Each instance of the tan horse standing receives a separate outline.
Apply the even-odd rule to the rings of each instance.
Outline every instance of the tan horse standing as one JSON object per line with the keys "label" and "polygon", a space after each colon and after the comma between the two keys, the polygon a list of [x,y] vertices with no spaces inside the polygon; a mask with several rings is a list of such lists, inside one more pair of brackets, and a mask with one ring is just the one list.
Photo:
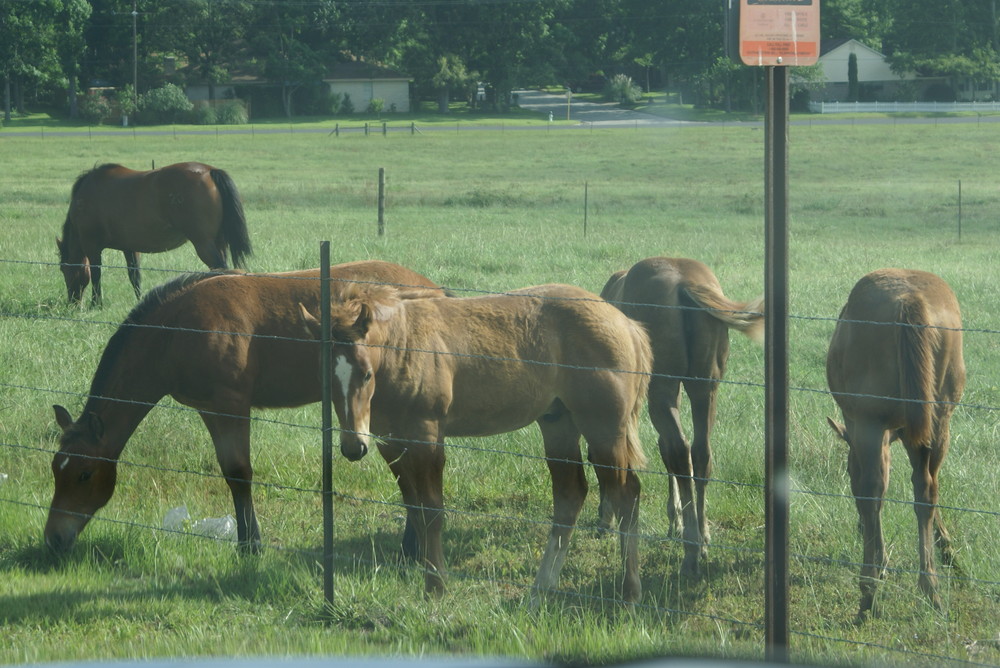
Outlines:
{"label": "tan horse standing", "polygon": [[[379,437],[378,447],[397,480],[416,539],[418,560],[425,566],[425,590],[431,592],[443,591],[445,562],[442,548],[444,447],[445,436],[483,436],[513,431],[536,421],[541,429],[553,491],[553,523],[531,595],[556,587],[573,529],[588,489],[578,440],[583,435],[605,498],[619,516],[623,600],[636,602],[640,597],[637,526],[640,485],[634,470],[646,462],[638,438],[638,422],[651,364],[649,341],[641,328],[591,292],[569,286],[547,285],[496,295],[457,299],[400,300],[392,291],[349,287],[334,299],[332,316],[334,403],[341,427],[341,452],[353,461],[366,455],[370,434]],[[321,334],[317,320],[306,309],[302,316],[317,339]]]}
{"label": "tan horse standing", "polygon": [[891,441],[900,439],[911,462],[913,489],[918,530],[920,567],[919,586],[935,607],[940,607],[934,556],[935,532],[946,563],[953,561],[949,537],[938,512],[938,472],[949,447],[949,425],[955,402],[960,401],[965,382],[960,310],[954,293],[940,277],[919,270],[883,269],[867,274],[853,287],[834,332],[827,359],[828,384],[844,416],[844,426],[827,418],[834,431],[849,444],[848,468],[863,535],[864,559],[861,571],[859,618],[876,613],[874,592],[887,564],[881,521],[882,500],[888,485]]}
{"label": "tan horse standing", "polygon": [[[699,558],[705,556],[710,536],[706,513],[706,489],[712,469],[710,436],[715,419],[718,387],[725,372],[729,351],[729,328],[736,329],[756,341],[762,340],[764,324],[763,298],[748,302],[733,302],[726,297],[714,273],[704,264],[693,259],[654,257],[640,261],[628,270],[618,271],[608,281],[600,294],[631,318],[644,324],[650,336],[654,354],[653,373],[648,392],[650,418],[659,435],[658,445],[665,465],[670,474],[670,500],[667,507],[672,527],[684,538],[685,552],[682,571],[691,575],[699,571]],[[680,390],[682,383],[690,401],[693,426],[693,442],[689,445],[680,422]],[[602,503],[602,524],[608,521],[608,513]]]}
{"label": "tan horse standing", "polygon": [[[127,442],[152,407],[165,395],[198,410],[211,436],[220,466],[233,495],[240,547],[254,552],[260,549],[260,534],[251,495],[250,410],[256,407],[293,407],[321,400],[319,377],[320,349],[314,341],[304,340],[299,311],[302,302],[318,310],[320,301],[319,269],[270,275],[224,274],[196,274],[177,279],[150,291],[109,340],[95,373],[84,409],[75,422],[64,407],[54,406],[56,419],[63,432],[52,466],[55,489],[45,529],[45,542],[58,552],[68,550],[94,514],[110,500],[116,484],[117,462]],[[353,280],[381,282],[421,288],[415,292],[401,286],[401,294],[443,294],[429,279],[398,265],[375,260],[337,265],[329,270],[334,283]]]}
{"label": "tan horse standing", "polygon": [[171,250],[191,241],[202,262],[210,269],[226,269],[229,253],[236,268],[242,268],[246,257],[252,253],[241,199],[235,184],[227,172],[202,163],[186,162],[148,171],[135,171],[116,164],[101,165],[81,175],[73,185],[70,205],[57,246],[70,302],[80,302],[87,285],[92,282],[92,304],[101,302],[101,270],[103,249],[120,249],[125,256],[129,278],[138,299],[141,293],[140,254]]}

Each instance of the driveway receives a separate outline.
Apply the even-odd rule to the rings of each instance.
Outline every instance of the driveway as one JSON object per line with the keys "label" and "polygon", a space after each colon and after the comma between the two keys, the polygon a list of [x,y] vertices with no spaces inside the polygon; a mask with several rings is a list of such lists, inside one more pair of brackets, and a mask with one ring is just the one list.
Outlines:
{"label": "driveway", "polygon": [[570,99],[568,106],[566,93],[551,93],[535,90],[519,90],[515,92],[518,97],[518,103],[521,108],[539,112],[543,115],[551,113],[554,120],[567,120],[567,110],[569,115],[569,119],[582,124],[602,126],[675,126],[696,124],[695,122],[675,120],[641,112],[624,109],[613,103],[601,103]]}

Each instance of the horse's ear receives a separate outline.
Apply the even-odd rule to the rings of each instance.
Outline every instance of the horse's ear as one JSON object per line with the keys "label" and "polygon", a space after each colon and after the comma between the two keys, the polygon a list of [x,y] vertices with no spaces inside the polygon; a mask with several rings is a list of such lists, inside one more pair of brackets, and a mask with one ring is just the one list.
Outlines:
{"label": "horse's ear", "polygon": [[308,311],[304,305],[300,302],[299,304],[301,320],[306,333],[312,338],[316,340],[322,340],[322,331],[320,322]]}
{"label": "horse's ear", "polygon": [[60,405],[53,405],[54,410],[57,423],[63,431],[67,430],[72,425],[73,421],[72,417],[66,408]]}
{"label": "horse's ear", "polygon": [[837,435],[839,437],[844,441],[849,443],[845,426],[837,422],[831,418],[827,417],[827,421],[829,425]]}
{"label": "horse's ear", "polygon": [[104,431],[104,427],[103,420],[95,413],[89,411],[86,415],[88,422],[88,426],[90,433],[94,438],[95,440],[99,440],[103,437]]}
{"label": "horse's ear", "polygon": [[353,327],[362,339],[366,336],[375,316],[371,306],[366,302],[361,302],[358,316]]}

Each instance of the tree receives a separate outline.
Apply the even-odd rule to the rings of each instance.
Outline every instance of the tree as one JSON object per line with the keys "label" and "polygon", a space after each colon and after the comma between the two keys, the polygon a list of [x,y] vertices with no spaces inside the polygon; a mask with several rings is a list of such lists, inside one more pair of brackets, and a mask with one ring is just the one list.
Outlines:
{"label": "tree", "polygon": [[78,115],[77,102],[79,78],[82,68],[82,61],[86,48],[84,36],[84,30],[91,15],[91,5],[85,0],[63,0],[62,7],[58,17],[58,23],[64,29],[57,34],[57,45],[59,61],[63,72],[67,80],[67,93],[70,116],[75,119]]}
{"label": "tree", "polygon": [[859,98],[858,62],[856,53],[849,53],[847,77],[848,75],[848,85],[847,102],[857,102]]}
{"label": "tree", "polygon": [[477,80],[478,74],[467,70],[465,65],[459,57],[450,54],[438,57],[438,70],[431,79],[431,84],[439,91],[438,102],[438,113],[449,113],[450,94],[453,89],[460,88],[467,88]]}
{"label": "tree", "polygon": [[894,72],[914,72],[927,77],[944,77],[950,80],[952,92],[947,95],[954,96],[954,89],[961,80],[966,78],[981,82],[998,80],[998,39],[996,10],[992,0],[890,0],[895,17],[886,37],[887,55]]}
{"label": "tree", "polygon": [[253,5],[245,0],[179,0],[175,2],[158,4],[146,23],[148,31],[147,40],[150,46],[159,53],[181,53],[193,72],[209,85],[209,99],[216,99],[215,86],[230,79],[229,68],[242,60],[241,55],[246,46],[245,39],[253,14]]}

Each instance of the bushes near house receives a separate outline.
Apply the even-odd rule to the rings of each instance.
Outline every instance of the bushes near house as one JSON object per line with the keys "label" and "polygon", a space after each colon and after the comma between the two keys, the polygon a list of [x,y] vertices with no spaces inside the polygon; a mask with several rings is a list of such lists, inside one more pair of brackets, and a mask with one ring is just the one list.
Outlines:
{"label": "bushes near house", "polygon": [[88,122],[95,125],[100,124],[103,120],[111,117],[113,113],[111,102],[99,92],[93,91],[81,96],[78,102],[78,109],[82,118]]}
{"label": "bushes near house", "polygon": [[180,87],[167,83],[163,87],[150,90],[143,95],[140,105],[143,118],[146,122],[161,123],[175,122],[193,110],[194,106]]}
{"label": "bushes near house", "polygon": [[628,75],[622,74],[617,74],[610,79],[606,85],[604,95],[607,100],[621,104],[634,104],[638,102],[642,99],[642,89]]}

